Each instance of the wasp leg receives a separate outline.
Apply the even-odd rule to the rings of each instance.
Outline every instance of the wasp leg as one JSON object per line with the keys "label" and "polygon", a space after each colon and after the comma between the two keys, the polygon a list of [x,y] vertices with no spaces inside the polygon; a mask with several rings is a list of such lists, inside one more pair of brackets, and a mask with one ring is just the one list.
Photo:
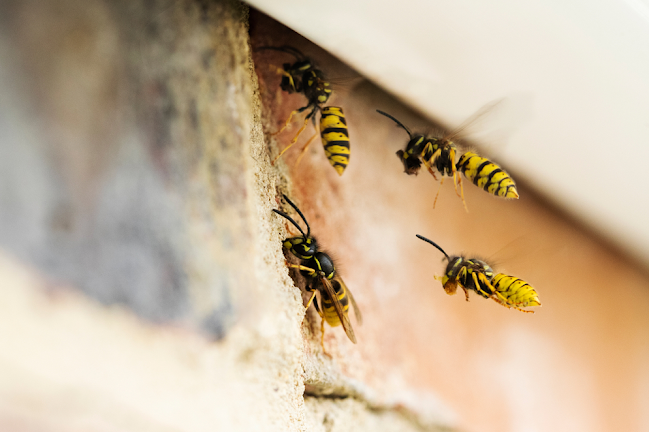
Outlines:
{"label": "wasp leg", "polygon": [[314,305],[317,311],[321,318],[321,346],[324,354],[331,358],[332,357],[328,352],[327,354],[325,347],[324,347],[325,325],[325,319],[324,314],[320,309],[318,305],[317,298],[314,302]]}
{"label": "wasp leg", "polygon": [[516,306],[511,305],[503,303],[499,301],[492,297],[493,299],[503,306],[507,307],[508,309],[511,308],[512,308],[525,313],[535,313],[535,311],[522,309]]}
{"label": "wasp leg", "polygon": [[[272,136],[280,134],[285,128],[289,125],[292,118],[295,113],[301,112],[301,110],[293,110],[290,115],[288,119],[283,127],[278,131],[270,135]],[[292,147],[295,143],[295,141],[291,141],[291,143],[284,148],[276,157],[272,160],[271,165],[274,165],[279,158]]]}
{"label": "wasp leg", "polygon": [[292,143],[287,146],[271,161],[271,165],[275,166],[274,165],[279,158],[295,144],[293,143]]}
{"label": "wasp leg", "polygon": [[485,291],[481,288],[481,282],[487,286],[491,289],[492,293],[496,293],[495,288],[491,284],[487,277],[482,274],[480,274],[473,272],[472,276],[477,292],[486,298],[493,298],[494,294],[490,294]]}
{"label": "wasp leg", "polygon": [[467,213],[469,212],[465,199],[464,195],[463,186],[462,180],[459,173],[457,175],[458,179],[458,183],[460,187],[461,196],[460,194],[465,210]]}
{"label": "wasp leg", "polygon": [[423,161],[424,166],[425,166],[431,175],[433,176],[436,181],[438,180],[434,172],[434,171],[430,165],[425,161]]}
{"label": "wasp leg", "polygon": [[456,196],[457,194],[460,198],[460,195],[457,190],[459,175],[456,164],[455,163],[455,150],[451,149],[449,153],[449,157],[451,161],[451,174],[453,178],[455,188]]}
{"label": "wasp leg", "polygon": [[456,169],[454,164],[452,167],[452,175],[454,183],[456,195],[459,197],[461,197],[460,192],[459,194],[457,188],[458,186],[458,181],[461,182],[461,179],[458,172],[457,173]]}
{"label": "wasp leg", "polygon": [[303,111],[303,109],[298,109],[292,111],[289,116],[282,128],[276,132],[269,134],[273,136],[277,135],[283,132],[291,123],[291,121],[294,115]]}
{"label": "wasp leg", "polygon": [[480,288],[481,287],[480,283],[480,279],[478,278],[478,274],[475,272],[472,273],[472,278],[476,287],[476,291],[480,292],[478,293],[486,294],[488,295],[485,291]]}
{"label": "wasp leg", "polygon": [[443,184],[444,179],[442,176],[438,190],[434,200],[433,209],[435,209],[436,203],[437,200]]}
{"label": "wasp leg", "polygon": [[[464,196],[463,185],[460,173],[457,171],[455,165],[453,165],[453,178],[455,187],[455,191],[456,193],[461,199],[466,212],[468,213],[469,212]],[[458,193],[458,184],[460,187],[460,193]]]}
{"label": "wasp leg", "polygon": [[317,272],[315,270],[309,267],[304,266],[300,265],[287,263],[287,267],[309,272],[311,277],[313,275]]}
{"label": "wasp leg", "polygon": [[294,235],[298,234],[292,231],[292,226],[289,222],[285,222],[285,225],[287,233],[291,236],[296,236]]}
{"label": "wasp leg", "polygon": [[531,314],[535,313],[535,311],[529,310],[525,310],[515,306],[511,306],[511,308],[513,308],[519,311],[526,313],[533,313]]}
{"label": "wasp leg", "polygon": [[321,319],[321,346],[324,354],[331,358],[332,356],[328,353],[327,352],[324,345],[325,327],[325,320],[323,316]]}
{"label": "wasp leg", "polygon": [[305,308],[306,309],[308,309],[311,304],[315,298],[316,292],[314,289],[313,293],[310,298]]}
{"label": "wasp leg", "polygon": [[496,291],[495,290],[493,299],[504,306],[509,307],[511,306],[507,298],[503,296],[503,295]]}
{"label": "wasp leg", "polygon": [[[291,141],[291,145],[295,144],[297,141],[302,132],[306,129],[309,120],[314,116],[317,109],[317,106],[312,109],[312,110],[305,118],[302,126],[298,131],[296,135]],[[301,112],[307,109],[308,109],[309,105],[299,109],[298,111]]]}
{"label": "wasp leg", "polygon": [[308,147],[318,134],[317,131],[307,142],[303,147],[301,151],[299,156],[296,161],[294,167],[296,167],[298,166],[306,151]]}
{"label": "wasp leg", "polygon": [[496,291],[494,294],[497,295],[491,297],[492,299],[503,306],[508,308],[512,308],[522,312],[529,313],[535,313],[535,311],[529,310],[525,310],[518,307],[510,304],[506,298]]}
{"label": "wasp leg", "polygon": [[[421,159],[424,165],[434,178],[436,180],[438,179],[437,178],[432,168],[432,166],[439,157],[441,154],[441,149],[439,149],[433,153],[429,160],[425,160],[422,156]],[[423,154],[427,151],[425,150],[421,152]]]}
{"label": "wasp leg", "polygon": [[463,290],[465,294],[465,298],[467,302],[471,301],[469,299],[469,291],[462,285],[459,286],[463,289]]}
{"label": "wasp leg", "polygon": [[[459,285],[463,290],[465,294],[466,301],[469,302],[469,293],[468,291],[462,283],[457,282],[458,280],[462,280],[465,276],[467,272],[466,273],[466,268],[462,268],[458,273],[456,278],[456,282],[455,286]],[[447,282],[448,283],[451,281]],[[447,292],[448,294],[448,289]]]}

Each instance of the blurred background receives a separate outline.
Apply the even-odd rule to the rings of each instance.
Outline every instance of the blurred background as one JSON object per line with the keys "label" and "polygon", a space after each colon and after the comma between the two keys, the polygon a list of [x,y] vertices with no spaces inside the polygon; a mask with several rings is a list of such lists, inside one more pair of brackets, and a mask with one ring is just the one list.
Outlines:
{"label": "blurred background", "polygon": [[504,98],[509,104],[499,121],[482,127],[502,128],[498,159],[518,168],[518,176],[550,201],[644,263],[649,266],[649,229],[644,222],[649,212],[649,195],[642,190],[642,170],[633,168],[628,160],[643,160],[649,156],[649,123],[647,119],[649,86],[645,78],[649,71],[649,6],[643,1],[604,1],[597,4],[579,0],[564,2],[498,0],[487,4],[473,1],[436,1],[405,0],[396,5],[371,1],[331,1],[326,8],[306,7],[300,1],[286,0],[274,1],[252,0],[251,4],[323,47],[405,103],[452,129],[484,105]]}
{"label": "blurred background", "polygon": [[[465,2],[332,2],[314,5],[288,1],[257,2],[174,0],[119,1],[31,0],[0,3],[0,429],[15,431],[256,431],[570,431],[649,430],[649,334],[649,232],[643,221],[649,205],[639,170],[628,159],[644,160],[649,124],[646,118],[648,51],[645,3]],[[457,127],[482,107],[496,102],[495,108],[466,130],[461,149],[474,149],[501,164],[517,182],[520,199],[505,202],[465,182],[466,212],[449,179],[441,186],[426,172],[407,177],[395,153],[406,146],[407,134],[375,109],[390,113],[414,131],[439,134]],[[341,328],[326,328],[322,353],[319,315],[312,308],[304,313],[304,279],[285,268],[286,224],[271,209],[290,210],[280,198],[283,192],[297,203],[358,302],[365,318],[362,326],[351,316],[359,344],[350,343]],[[293,110],[305,105],[304,95],[282,92],[277,68],[296,59],[285,53],[254,48],[284,45],[300,49],[330,78],[335,92],[327,104],[344,108],[351,140],[350,164],[341,177],[332,169],[316,139],[296,166],[303,143],[316,132],[310,123],[293,148],[274,164],[270,163],[295,135],[303,114],[284,132],[276,134]],[[478,296],[447,296],[438,280],[446,264],[440,251],[414,237],[417,233],[436,241],[449,253],[486,259],[496,270],[522,278],[536,288],[543,306],[526,315]]]}

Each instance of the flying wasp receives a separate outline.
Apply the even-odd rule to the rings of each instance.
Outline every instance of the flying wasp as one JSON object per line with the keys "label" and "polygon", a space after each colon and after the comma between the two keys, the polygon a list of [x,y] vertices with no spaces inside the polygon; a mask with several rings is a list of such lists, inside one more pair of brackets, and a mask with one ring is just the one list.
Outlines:
{"label": "flying wasp", "polygon": [[[491,194],[505,198],[517,199],[519,197],[514,182],[506,172],[496,164],[471,152],[467,152],[460,157],[460,161],[456,164],[457,147],[454,140],[458,138],[466,128],[475,122],[495,106],[491,104],[480,110],[453,131],[441,137],[429,137],[420,133],[413,133],[402,123],[391,115],[379,110],[377,112],[389,118],[406,131],[410,138],[405,149],[397,151],[397,155],[404,165],[404,171],[409,175],[418,174],[422,163],[433,176],[437,180],[433,167],[441,175],[440,189],[445,175],[453,178],[456,194],[461,197],[464,207],[468,211],[464,197],[463,187],[460,172],[475,184]],[[433,207],[435,206],[439,192],[438,190]],[[458,193],[458,184],[460,188],[460,193]]]}
{"label": "flying wasp", "polygon": [[[353,343],[357,342],[348,314],[349,305],[351,301],[358,324],[362,324],[362,316],[354,298],[352,294],[336,271],[334,263],[330,256],[319,249],[316,239],[310,235],[310,227],[302,212],[289,198],[283,195],[287,203],[297,212],[304,222],[307,228],[306,235],[299,224],[287,214],[277,209],[272,210],[292,223],[302,235],[284,239],[283,246],[295,256],[301,260],[301,264],[286,264],[290,267],[298,269],[307,280],[306,290],[312,293],[305,308],[308,309],[312,302],[321,318],[321,345],[325,354],[324,343],[324,324],[325,320],[332,327],[342,325],[348,337]],[[319,306],[316,294],[319,290],[322,307]]]}
{"label": "flying wasp", "polygon": [[[282,76],[281,89],[289,93],[302,93],[307,99],[307,105],[291,112],[283,127],[273,135],[280,134],[289,126],[294,115],[304,111],[311,110],[306,116],[303,124],[288,146],[284,148],[272,162],[273,164],[296,143],[302,132],[306,129],[309,119],[312,119],[315,127],[316,112],[321,111],[320,128],[320,133],[327,158],[339,175],[343,173],[349,162],[350,148],[348,130],[342,108],[338,107],[322,107],[328,100],[332,93],[331,82],[324,77],[323,72],[314,65],[313,61],[296,48],[288,46],[275,47],[271,46],[258,47],[257,50],[273,50],[288,53],[295,57],[295,63],[285,63],[282,68],[276,69]],[[316,132],[304,145],[296,162],[296,166],[300,162],[309,146],[316,137]]]}
{"label": "flying wasp", "polygon": [[526,307],[541,306],[538,295],[534,288],[521,279],[501,273],[494,276],[493,270],[485,261],[474,258],[466,258],[462,256],[455,256],[451,257],[436,243],[422,236],[417,234],[418,238],[431,244],[443,253],[448,262],[442,281],[443,288],[448,295],[455,295],[458,286],[463,289],[467,301],[469,301],[469,290],[473,290],[484,298],[491,299],[508,308],[512,308],[527,313],[535,313],[521,308]]}

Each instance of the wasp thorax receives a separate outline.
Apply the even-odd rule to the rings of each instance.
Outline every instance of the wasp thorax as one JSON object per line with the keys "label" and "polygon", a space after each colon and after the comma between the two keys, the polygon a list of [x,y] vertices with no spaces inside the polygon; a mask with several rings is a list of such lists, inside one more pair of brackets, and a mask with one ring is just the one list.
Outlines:
{"label": "wasp thorax", "polygon": [[317,101],[318,104],[326,103],[332,92],[329,82],[324,77],[321,71],[317,70],[308,70],[302,78],[304,86],[304,93],[309,101]]}
{"label": "wasp thorax", "polygon": [[424,144],[425,138],[426,138],[424,134],[414,133],[412,137],[408,143],[406,148],[409,149],[413,148],[417,150],[421,150],[422,144],[423,142]]}
{"label": "wasp thorax", "polygon": [[487,263],[481,260],[477,259],[471,259],[469,261],[481,267],[482,267],[482,271],[485,275],[491,279],[494,275],[493,270]]}
{"label": "wasp thorax", "polygon": [[324,276],[330,279],[334,276],[335,272],[334,264],[332,260],[326,253],[320,252],[316,252],[313,258],[317,266],[317,270],[323,272]]}
{"label": "wasp thorax", "polygon": [[434,152],[430,155],[431,159],[435,153],[440,153],[436,160],[435,158],[434,166],[441,175],[453,176],[455,168],[455,159],[456,149],[455,144],[448,140],[434,139],[435,144],[432,146],[431,151]]}

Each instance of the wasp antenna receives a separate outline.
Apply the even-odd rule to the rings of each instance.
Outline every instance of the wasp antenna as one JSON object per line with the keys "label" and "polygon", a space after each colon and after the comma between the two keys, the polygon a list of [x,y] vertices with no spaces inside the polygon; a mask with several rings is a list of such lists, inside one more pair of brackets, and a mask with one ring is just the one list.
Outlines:
{"label": "wasp antenna", "polygon": [[[306,225],[307,227],[307,235],[304,237],[306,238],[310,237],[310,227],[305,217],[298,207],[285,195],[283,194],[284,199],[288,202],[290,206],[294,208],[298,214],[299,214]],[[303,235],[305,234],[302,231]]]}
{"label": "wasp antenna", "polygon": [[286,45],[285,45],[281,47],[283,51],[291,54],[295,56],[297,60],[302,60],[306,59],[306,57],[301,51],[294,47]]}
{"label": "wasp antenna", "polygon": [[272,211],[276,213],[290,221],[300,232],[303,236],[305,238],[307,238],[300,226],[289,216],[285,213],[281,211],[276,209],[272,209]]}
{"label": "wasp antenna", "polygon": [[382,111],[377,109],[376,111],[380,114],[381,114],[391,119],[407,132],[412,139],[412,134],[408,128],[393,116]]}
{"label": "wasp antenna", "polygon": [[258,51],[269,50],[279,50],[279,48],[278,47],[268,46],[261,46],[253,48],[253,51],[258,52]]}
{"label": "wasp antenna", "polygon": [[304,54],[296,48],[289,46],[285,45],[280,47],[270,46],[264,46],[258,47],[254,49],[255,51],[270,50],[281,51],[293,55],[298,60],[304,60],[305,58]]}
{"label": "wasp antenna", "polygon": [[418,234],[416,234],[416,237],[422,240],[431,244],[443,253],[447,259],[448,260],[450,261],[450,257],[447,254],[441,247],[431,240],[422,236]]}

